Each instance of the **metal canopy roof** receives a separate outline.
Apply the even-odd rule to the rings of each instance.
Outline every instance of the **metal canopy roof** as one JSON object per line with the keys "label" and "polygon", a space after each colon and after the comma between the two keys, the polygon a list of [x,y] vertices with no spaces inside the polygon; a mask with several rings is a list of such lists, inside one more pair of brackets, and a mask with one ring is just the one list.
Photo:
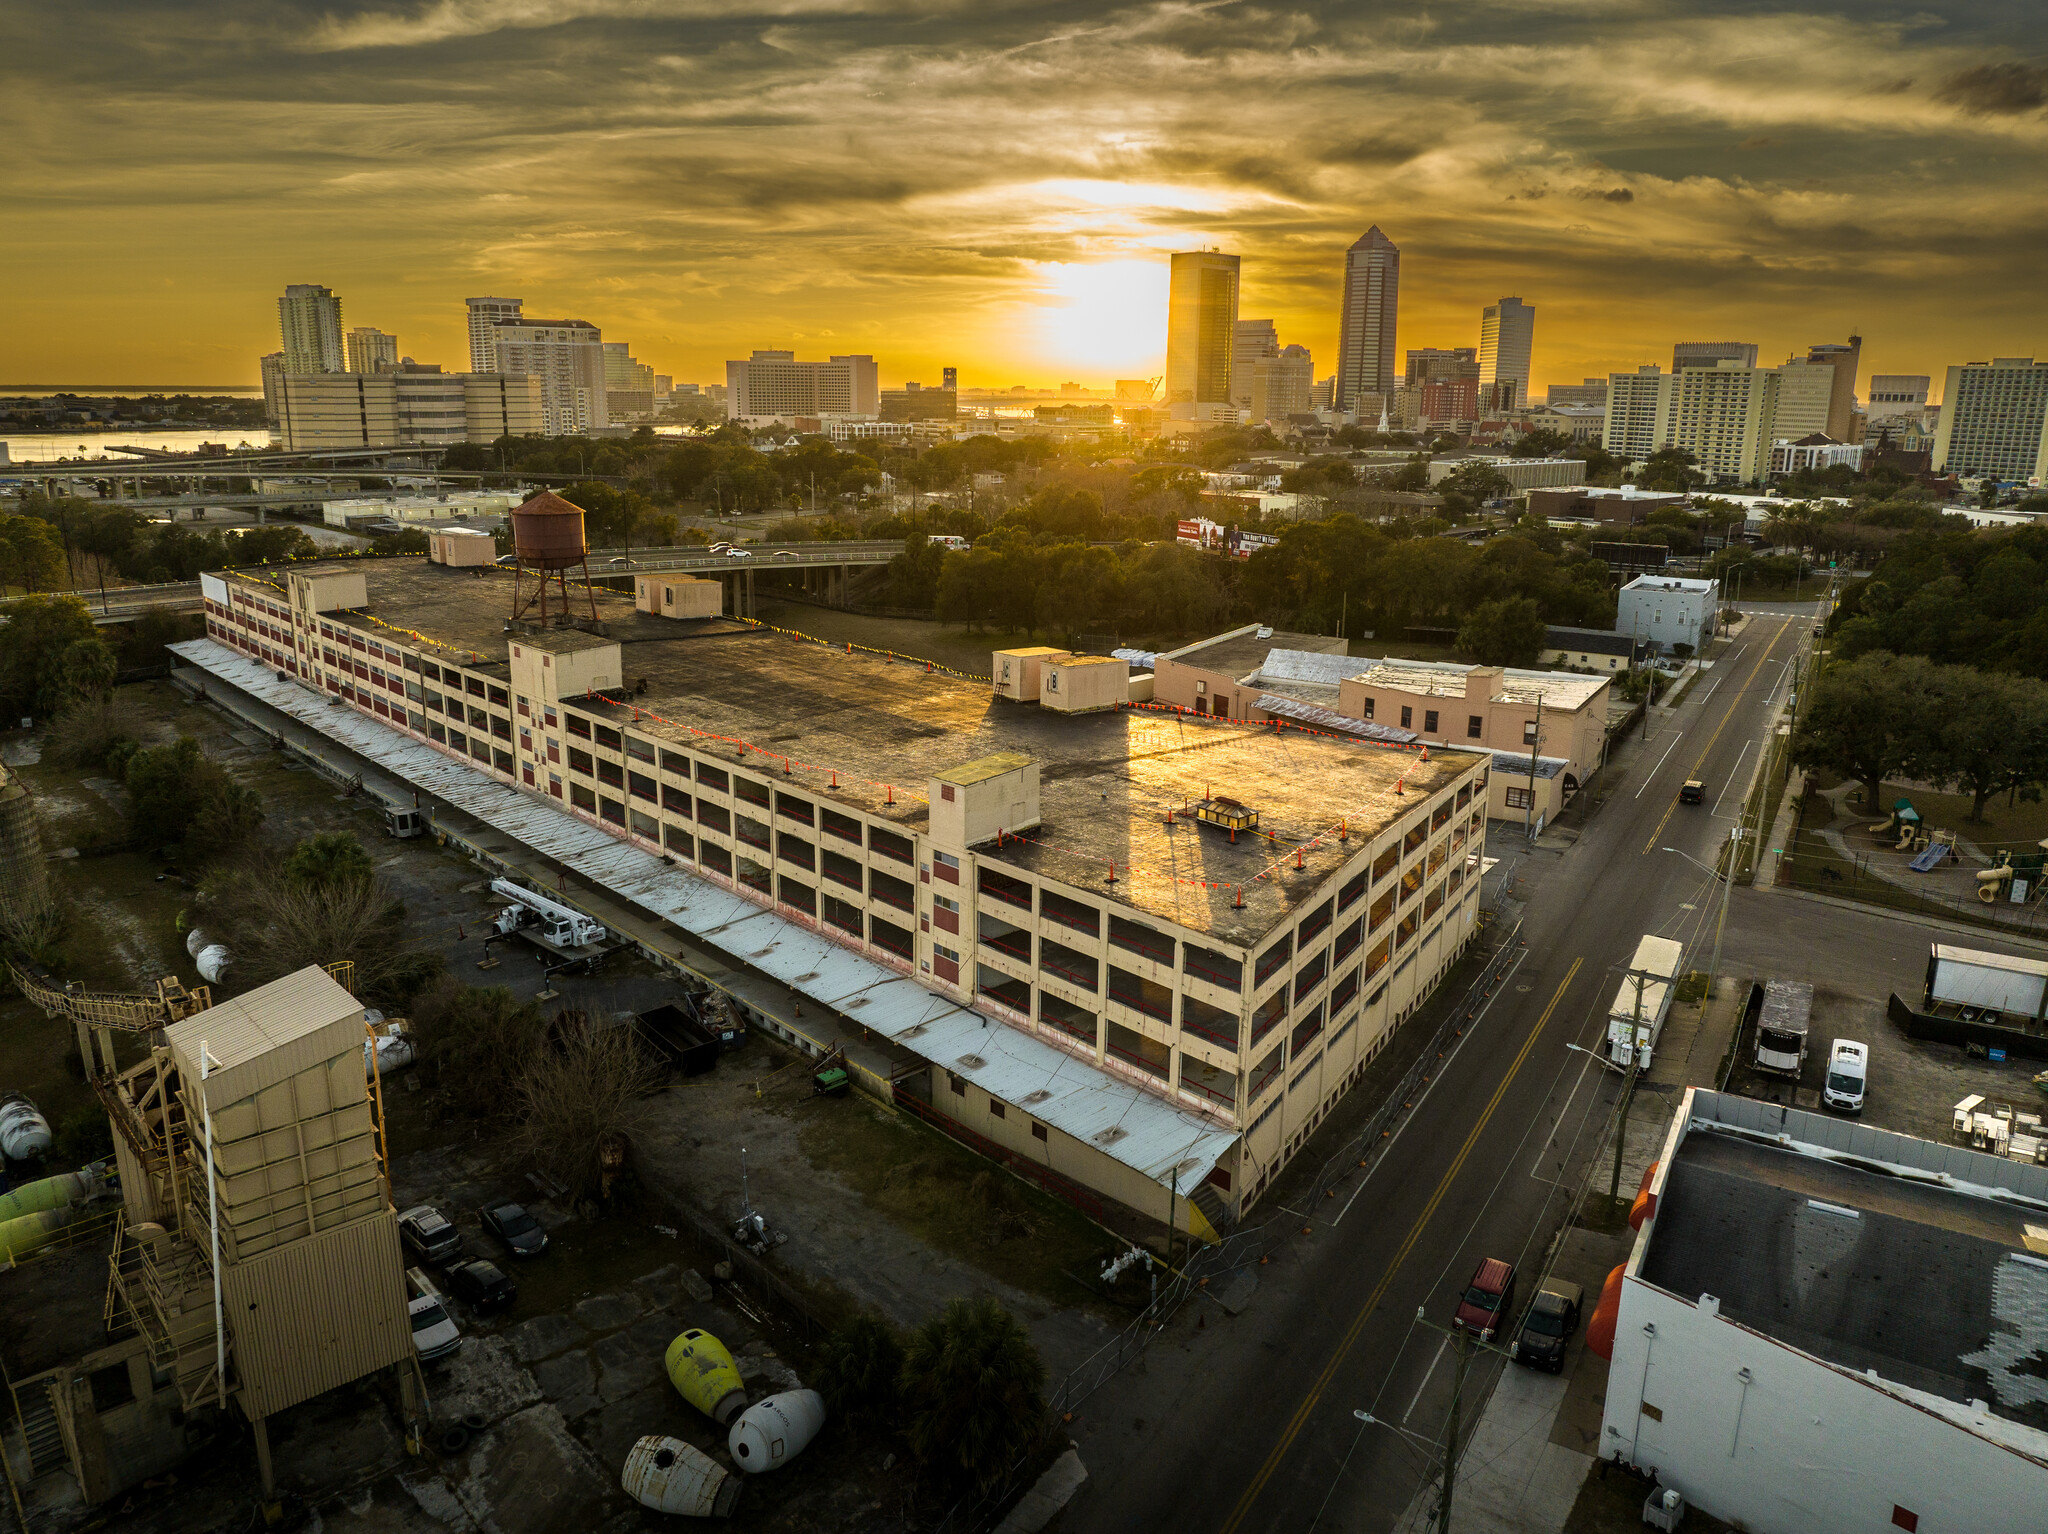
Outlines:
{"label": "metal canopy roof", "polygon": [[1193,1193],[1238,1135],[1009,1025],[992,1021],[806,928],[601,831],[541,797],[486,778],[452,757],[324,698],[207,638],[170,646],[176,655],[552,860],[885,1038],[974,1082],[985,1091],[1096,1149],[1184,1196]]}
{"label": "metal canopy roof", "polygon": [[1348,678],[1360,675],[1377,663],[1369,659],[1300,650],[1275,648],[1269,651],[1257,674],[1257,680],[1264,683],[1279,681],[1305,682],[1335,688]]}
{"label": "metal canopy roof", "polygon": [[1360,719],[1304,701],[1276,694],[1261,694],[1256,705],[1260,710],[1318,728],[1355,736],[1361,739],[1392,744],[1409,744],[1421,739],[1415,732]]}

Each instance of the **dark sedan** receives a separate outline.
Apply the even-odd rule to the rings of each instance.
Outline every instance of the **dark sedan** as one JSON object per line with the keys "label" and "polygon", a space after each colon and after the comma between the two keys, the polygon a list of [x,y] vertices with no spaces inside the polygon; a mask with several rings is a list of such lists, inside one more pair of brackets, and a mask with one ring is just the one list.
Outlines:
{"label": "dark sedan", "polygon": [[545,1250],[548,1243],[546,1234],[537,1219],[519,1204],[508,1203],[483,1209],[479,1214],[484,1228],[501,1242],[514,1257],[533,1257]]}
{"label": "dark sedan", "polygon": [[491,1261],[476,1259],[450,1267],[445,1275],[452,1292],[479,1314],[487,1314],[510,1305],[517,1297],[517,1288],[510,1278]]}
{"label": "dark sedan", "polygon": [[1517,1362],[1554,1373],[1561,1373],[1570,1337],[1576,1331],[1582,1316],[1584,1292],[1580,1285],[1552,1278],[1544,1282],[1525,1314],[1513,1351]]}

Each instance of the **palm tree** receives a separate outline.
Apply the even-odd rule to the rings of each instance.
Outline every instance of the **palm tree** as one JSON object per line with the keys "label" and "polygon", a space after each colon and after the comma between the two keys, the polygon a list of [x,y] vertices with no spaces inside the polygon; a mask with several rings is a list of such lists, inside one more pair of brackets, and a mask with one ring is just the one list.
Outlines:
{"label": "palm tree", "polygon": [[955,1299],[913,1333],[902,1365],[901,1388],[906,1410],[906,1435],[913,1453],[938,1472],[988,1485],[1000,1479],[1030,1447],[1043,1420],[1046,1369],[1026,1331],[1004,1307],[992,1298]]}

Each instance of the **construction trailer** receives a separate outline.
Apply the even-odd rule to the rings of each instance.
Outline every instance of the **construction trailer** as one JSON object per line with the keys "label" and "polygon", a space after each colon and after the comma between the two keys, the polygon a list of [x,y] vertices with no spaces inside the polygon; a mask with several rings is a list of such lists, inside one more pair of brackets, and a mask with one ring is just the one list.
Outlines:
{"label": "construction trailer", "polygon": [[[111,1119],[123,1202],[113,1229],[106,1317],[108,1346],[65,1366],[13,1384],[17,1417],[34,1477],[68,1467],[88,1504],[100,1503],[181,1459],[190,1437],[236,1412],[252,1426],[265,1498],[275,1489],[266,1419],[329,1390],[386,1370],[396,1373],[406,1413],[416,1417],[420,1401],[395,1214],[390,1200],[380,1103],[364,1073],[364,1007],[326,970],[309,967],[225,1003],[158,1016],[147,1058],[117,1075],[97,1068],[92,1083]],[[79,1387],[80,1370],[127,1372],[128,1392]],[[114,998],[97,998],[97,1011],[112,1018]]]}

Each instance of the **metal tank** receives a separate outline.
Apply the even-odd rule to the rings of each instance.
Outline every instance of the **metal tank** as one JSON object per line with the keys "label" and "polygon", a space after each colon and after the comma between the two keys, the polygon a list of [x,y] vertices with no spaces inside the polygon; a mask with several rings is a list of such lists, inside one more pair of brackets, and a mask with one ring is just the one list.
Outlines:
{"label": "metal tank", "polygon": [[566,569],[584,563],[587,552],[584,509],[550,491],[542,490],[511,511],[510,516],[515,551],[521,566],[546,571]]}
{"label": "metal tank", "polygon": [[749,1407],[731,1426],[727,1448],[741,1471],[756,1475],[778,1468],[806,1447],[822,1427],[826,1413],[822,1396],[814,1390],[803,1389],[775,1394]]}
{"label": "metal tank", "polygon": [[25,785],[0,764],[0,889],[15,893],[41,889],[46,882],[46,873],[35,807]]}
{"label": "metal tank", "polygon": [[15,1092],[0,1098],[0,1154],[17,1161],[37,1159],[47,1154],[53,1144],[50,1127],[45,1117],[25,1095]]}
{"label": "metal tank", "polygon": [[704,1518],[729,1518],[743,1485],[707,1455],[678,1438],[652,1434],[639,1439],[627,1457],[621,1476],[622,1488],[644,1506],[664,1513]]}

